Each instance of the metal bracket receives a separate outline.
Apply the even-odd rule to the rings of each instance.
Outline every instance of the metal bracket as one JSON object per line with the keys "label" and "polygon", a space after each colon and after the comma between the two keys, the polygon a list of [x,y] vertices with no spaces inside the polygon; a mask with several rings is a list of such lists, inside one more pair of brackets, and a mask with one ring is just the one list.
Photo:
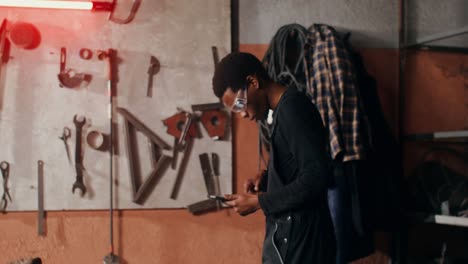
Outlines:
{"label": "metal bracket", "polygon": [[[159,137],[124,108],[117,108],[117,111],[125,118],[125,125],[127,148],[127,153],[133,193],[133,202],[142,205],[150,193],[155,184],[164,173],[171,162],[172,158],[159,152],[164,149],[170,149],[170,146],[161,139]],[[136,134],[137,130],[144,134],[148,138],[151,149],[150,153],[153,169],[145,180],[141,183],[141,172],[138,154]]]}
{"label": "metal bracket", "polygon": [[227,114],[223,111],[224,105],[220,103],[210,103],[204,104],[192,105],[192,110],[195,112],[201,112],[200,117],[200,121],[208,133],[210,137],[214,140],[219,140],[224,138],[226,129],[227,121]]}
{"label": "metal bracket", "polygon": [[215,194],[219,195],[219,193],[216,193],[214,180],[212,172],[211,165],[208,154],[207,153],[203,153],[199,155],[199,157],[200,163],[204,179],[205,185],[207,189],[207,194],[210,195],[215,195]]}

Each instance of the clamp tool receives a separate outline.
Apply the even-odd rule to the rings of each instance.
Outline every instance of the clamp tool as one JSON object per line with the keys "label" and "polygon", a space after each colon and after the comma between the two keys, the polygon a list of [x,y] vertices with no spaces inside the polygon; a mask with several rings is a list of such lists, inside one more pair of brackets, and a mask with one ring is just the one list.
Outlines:
{"label": "clamp tool", "polygon": [[62,47],[60,51],[60,71],[58,75],[57,75],[60,83],[60,87],[75,88],[76,88],[82,85],[82,83],[88,84],[91,80],[92,76],[88,74],[76,72],[74,69],[67,69],[66,66],[66,59],[67,55],[66,48]]}
{"label": "clamp tool", "polygon": [[185,152],[187,144],[192,138],[197,137],[198,133],[197,127],[193,121],[196,118],[193,114],[186,112],[178,108],[178,113],[162,121],[167,128],[166,132],[170,135],[174,137],[174,143],[172,165],[172,169],[176,169],[177,165],[177,160],[178,152]]}
{"label": "clamp tool", "polygon": [[172,168],[176,170],[177,164],[177,160],[178,152],[182,152],[183,156],[178,169],[175,183],[173,189],[171,193],[171,199],[177,199],[179,191],[188,163],[193,146],[194,138],[198,137],[198,130],[194,121],[198,118],[195,114],[190,113],[178,108],[178,113],[162,121],[167,128],[166,132],[174,137],[174,144],[172,162]]}
{"label": "clamp tool", "polygon": [[42,160],[38,160],[37,165],[38,163],[38,186],[37,184],[38,192],[38,235],[40,236],[44,236],[46,235],[45,228],[45,224],[44,197],[44,163]]}
{"label": "clamp tool", "polygon": [[161,66],[159,61],[156,57],[152,56],[151,55],[150,61],[150,65],[147,71],[148,76],[147,91],[147,97],[149,97],[151,98],[153,94],[152,90],[153,84],[154,75],[156,75],[160,70]]}
{"label": "clamp tool", "polygon": [[11,196],[9,192],[8,184],[9,176],[9,163],[3,160],[0,164],[0,169],[2,173],[3,179],[3,192],[4,190],[0,203],[0,208],[1,212],[6,213],[6,209],[8,205],[8,198],[12,203],[12,199]]}
{"label": "clamp tool", "polygon": [[227,119],[227,115],[223,109],[224,107],[222,103],[209,103],[203,104],[192,105],[192,110],[200,115],[200,121],[210,137],[214,140],[220,140],[224,139],[226,133]]}

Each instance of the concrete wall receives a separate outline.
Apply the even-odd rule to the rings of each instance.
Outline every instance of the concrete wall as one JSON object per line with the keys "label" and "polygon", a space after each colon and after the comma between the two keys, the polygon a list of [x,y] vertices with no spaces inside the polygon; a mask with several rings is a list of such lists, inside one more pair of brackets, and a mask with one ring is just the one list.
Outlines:
{"label": "concrete wall", "polygon": [[[292,23],[297,23],[307,27],[315,23],[321,23],[328,24],[341,31],[352,32],[351,40],[355,46],[365,48],[397,48],[398,42],[399,5],[397,0],[318,0],[314,1],[302,0],[292,0],[288,1],[274,0],[240,1],[240,19],[239,33],[240,43],[248,44],[269,43],[276,30],[281,26]],[[468,2],[463,0],[449,0],[445,1],[429,0],[408,0],[406,6],[406,13],[408,29],[408,39],[411,43],[416,39],[437,33],[460,28],[468,25]],[[466,35],[433,44],[464,46],[468,45],[468,36]]]}
{"label": "concrete wall", "polygon": [[269,43],[272,37],[278,28],[284,25],[292,23],[297,23],[302,25],[306,28],[315,23],[329,24],[339,30],[352,31],[352,40],[360,47],[379,47],[396,48],[398,41],[398,29],[397,25],[398,21],[398,8],[396,0],[391,1],[385,0],[360,0],[354,1],[332,0],[320,0],[316,1],[300,0],[285,1],[277,0],[241,1],[240,2],[240,43],[250,44]]}

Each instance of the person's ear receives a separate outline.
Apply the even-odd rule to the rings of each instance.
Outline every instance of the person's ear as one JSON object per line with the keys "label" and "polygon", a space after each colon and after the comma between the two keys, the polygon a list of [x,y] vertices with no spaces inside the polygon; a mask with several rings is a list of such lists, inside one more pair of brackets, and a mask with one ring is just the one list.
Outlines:
{"label": "person's ear", "polygon": [[259,82],[258,78],[254,75],[248,75],[246,79],[247,79],[247,82],[251,88],[252,87],[255,91],[256,90],[259,88]]}

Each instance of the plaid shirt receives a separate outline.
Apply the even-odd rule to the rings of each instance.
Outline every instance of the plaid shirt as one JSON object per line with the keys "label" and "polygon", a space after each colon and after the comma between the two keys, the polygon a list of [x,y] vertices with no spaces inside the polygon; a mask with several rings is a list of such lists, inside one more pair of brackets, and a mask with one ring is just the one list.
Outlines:
{"label": "plaid shirt", "polygon": [[332,27],[325,25],[315,24],[310,27],[304,49],[305,55],[308,93],[312,98],[313,103],[316,105],[321,115],[324,125],[329,134],[329,149],[334,160],[341,154],[344,161],[359,160],[364,158],[364,147],[360,131],[363,126],[360,122],[365,122],[366,118],[362,116],[363,115],[354,68],[348,53],[336,32]]}

